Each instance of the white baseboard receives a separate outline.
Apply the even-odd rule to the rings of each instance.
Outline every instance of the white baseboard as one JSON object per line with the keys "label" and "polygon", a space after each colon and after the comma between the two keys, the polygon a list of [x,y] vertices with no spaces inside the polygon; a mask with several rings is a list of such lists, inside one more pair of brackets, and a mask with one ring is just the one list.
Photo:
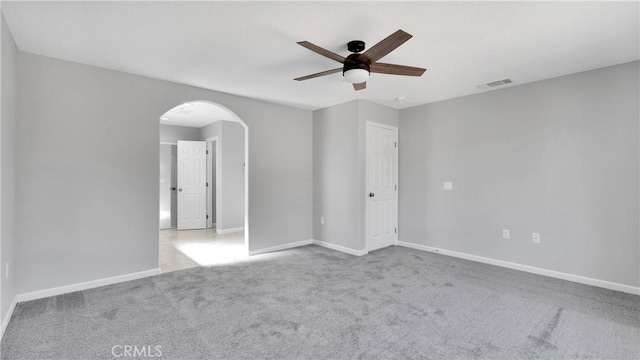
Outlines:
{"label": "white baseboard", "polygon": [[160,274],[160,268],[157,268],[144,271],[122,275],[90,281],[68,285],[42,290],[26,293],[18,294],[16,297],[18,302],[22,302],[59,295],[72,292],[85,290],[89,289],[122,282],[134,280]]}
{"label": "white baseboard", "polygon": [[249,256],[255,255],[272,252],[303,246],[309,245],[313,243],[313,240],[304,240],[302,241],[294,242],[276,246],[261,249],[250,251],[249,252]]}
{"label": "white baseboard", "polygon": [[244,231],[244,227],[239,227],[239,228],[221,229],[216,229],[216,233],[219,234],[227,234],[236,232],[240,232]]}
{"label": "white baseboard", "polygon": [[473,261],[512,269],[531,273],[560,279],[623,292],[638,295],[640,295],[640,287],[636,287],[577,275],[566,273],[515,263],[485,257],[432,247],[424,245],[400,241],[398,245],[414,249],[431,252]]}
{"label": "white baseboard", "polygon": [[5,319],[3,319],[1,326],[2,326],[0,330],[0,341],[3,337],[6,329],[9,323],[16,306],[18,302],[17,296],[14,298],[8,311]]}
{"label": "white baseboard", "polygon": [[16,306],[20,302],[29,301],[72,292],[85,290],[89,289],[122,282],[134,280],[160,274],[160,268],[150,270],[101,279],[68,285],[16,295],[7,313],[6,317],[2,322],[0,332],[0,340],[1,340],[9,323]]}
{"label": "white baseboard", "polygon": [[313,244],[330,249],[346,253],[352,255],[358,256],[362,256],[368,254],[368,250],[357,250],[339,245],[334,244],[318,240],[313,240]]}
{"label": "white baseboard", "polygon": [[338,245],[317,240],[309,239],[311,240],[306,240],[295,242],[285,244],[261,249],[249,251],[249,255],[254,255],[272,252],[294,248],[313,244],[316,245],[334,250],[346,253],[351,255],[360,256],[366,255],[369,252],[366,250],[357,250]]}

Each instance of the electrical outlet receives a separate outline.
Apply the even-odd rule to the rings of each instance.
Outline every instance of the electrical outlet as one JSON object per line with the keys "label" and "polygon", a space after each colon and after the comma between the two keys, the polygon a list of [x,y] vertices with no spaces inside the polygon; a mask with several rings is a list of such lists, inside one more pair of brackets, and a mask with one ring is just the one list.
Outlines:
{"label": "electrical outlet", "polygon": [[446,191],[452,191],[453,189],[453,187],[452,182],[444,182],[443,185],[443,189]]}
{"label": "electrical outlet", "polygon": [[320,217],[320,224],[324,225],[325,221],[325,218],[324,217]]}
{"label": "electrical outlet", "polygon": [[503,229],[502,231],[502,235],[503,239],[510,239],[510,231],[507,229]]}
{"label": "electrical outlet", "polygon": [[532,242],[535,243],[540,243],[540,234],[538,233],[532,233]]}

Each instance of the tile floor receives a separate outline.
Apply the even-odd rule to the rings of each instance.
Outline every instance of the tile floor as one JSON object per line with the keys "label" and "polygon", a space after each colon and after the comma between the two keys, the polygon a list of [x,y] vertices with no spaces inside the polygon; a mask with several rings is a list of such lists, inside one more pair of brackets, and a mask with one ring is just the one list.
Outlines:
{"label": "tile floor", "polygon": [[244,260],[248,258],[244,243],[244,232],[239,232],[221,235],[216,233],[215,227],[210,229],[188,230],[180,230],[170,229],[160,230],[160,264],[162,272],[167,272],[201,266],[211,266],[236,262]]}

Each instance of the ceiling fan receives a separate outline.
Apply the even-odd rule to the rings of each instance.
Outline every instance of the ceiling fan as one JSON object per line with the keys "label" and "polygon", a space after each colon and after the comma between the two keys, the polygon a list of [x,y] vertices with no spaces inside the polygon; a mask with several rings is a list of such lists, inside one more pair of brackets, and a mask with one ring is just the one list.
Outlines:
{"label": "ceiling fan", "polygon": [[347,45],[348,50],[353,53],[345,57],[339,55],[306,41],[297,42],[298,44],[312,51],[343,64],[343,67],[325,71],[297,78],[293,80],[301,81],[332,74],[342,71],[345,80],[353,84],[355,91],[366,89],[366,82],[371,72],[375,73],[410,76],[421,76],[427,69],[421,68],[394,64],[382,63],[376,62],[411,38],[413,36],[401,30],[398,30],[363,53],[361,53],[365,48],[365,42],[358,40],[350,41]]}

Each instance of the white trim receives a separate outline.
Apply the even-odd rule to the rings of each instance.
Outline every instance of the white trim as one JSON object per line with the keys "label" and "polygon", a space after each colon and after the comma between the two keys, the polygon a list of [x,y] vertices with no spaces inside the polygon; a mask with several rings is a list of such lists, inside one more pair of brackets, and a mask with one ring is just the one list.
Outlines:
{"label": "white trim", "polygon": [[54,296],[72,292],[85,290],[118,283],[139,279],[160,274],[160,268],[156,268],[139,272],[122,275],[90,281],[68,285],[31,292],[27,293],[19,294],[16,297],[17,302],[22,302]]}
{"label": "white trim", "polygon": [[[208,139],[206,140],[207,156],[207,169],[206,174],[207,180],[207,198],[206,202],[207,206],[207,221],[206,228],[211,228],[214,226],[213,215],[212,217],[214,206],[212,200],[213,194],[215,190],[211,188],[213,188],[213,171],[212,162],[213,142]],[[217,143],[217,136],[216,138],[215,142]]]}
{"label": "white trim", "polygon": [[512,269],[526,272],[579,283],[623,292],[638,295],[640,295],[640,287],[636,287],[577,275],[566,273],[515,263],[485,257],[432,247],[424,245],[400,241],[398,245],[414,249],[436,253],[444,255],[473,261]]}
{"label": "white trim", "polygon": [[254,255],[284,250],[303,246],[312,245],[316,245],[330,249],[346,253],[351,255],[358,256],[362,256],[368,254],[368,250],[357,250],[334,244],[329,243],[322,241],[310,239],[311,240],[306,240],[284,244],[266,248],[250,251],[248,255]]}
{"label": "white trim", "polygon": [[2,323],[2,327],[0,330],[0,341],[3,337],[6,329],[9,323],[16,306],[18,302],[18,296],[15,296],[5,318]]}
{"label": "white trim", "polygon": [[306,240],[295,242],[285,244],[266,248],[250,251],[249,252],[249,256],[255,255],[272,252],[289,249],[304,246],[313,244],[314,240],[308,239],[310,240]]}
{"label": "white trim", "polygon": [[160,274],[161,272],[160,268],[159,268],[149,270],[112,277],[91,281],[79,283],[53,288],[26,293],[16,295],[13,300],[5,318],[2,322],[0,332],[0,340],[1,340],[10,321],[16,306],[20,302],[29,301],[63,294],[72,292],[85,290],[118,283],[139,279]]}
{"label": "white trim", "polygon": [[313,240],[313,244],[333,250],[339,251],[345,253],[356,256],[362,256],[368,254],[368,252],[366,249],[362,250],[357,250],[339,245],[334,244],[318,240]]}
{"label": "white trim", "polygon": [[231,233],[240,232],[244,231],[245,228],[243,227],[239,227],[239,228],[221,229],[216,229],[216,233],[219,234],[227,234]]}
{"label": "white trim", "polygon": [[[211,216],[212,223],[212,227],[216,227],[220,216],[221,204],[220,200],[221,190],[221,161],[222,161],[220,152],[221,148],[220,144],[222,140],[219,136],[214,136],[206,139],[207,142],[215,143],[216,167],[215,189],[211,189],[216,192],[216,203],[212,205],[212,213],[215,206],[215,212],[216,216],[215,219]],[[222,123],[220,126],[220,131],[222,131]],[[213,176],[211,176],[212,180],[213,182]],[[245,198],[246,196],[246,190],[245,192]],[[207,200],[210,201],[211,199]],[[246,128],[245,131],[246,134]]]}
{"label": "white trim", "polygon": [[390,130],[394,130],[397,131],[398,129],[398,127],[397,126],[389,125],[373,121],[368,120],[367,119],[366,124]]}

